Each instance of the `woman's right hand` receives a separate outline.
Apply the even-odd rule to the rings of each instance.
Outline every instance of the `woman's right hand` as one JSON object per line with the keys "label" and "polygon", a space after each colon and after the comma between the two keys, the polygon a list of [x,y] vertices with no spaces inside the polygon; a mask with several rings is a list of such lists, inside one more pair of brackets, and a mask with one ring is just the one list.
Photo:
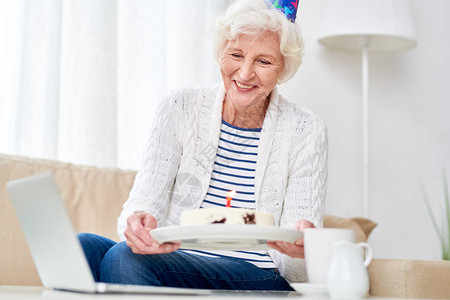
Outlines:
{"label": "woman's right hand", "polygon": [[180,247],[180,243],[168,243],[160,244],[154,240],[151,236],[150,231],[151,230],[157,227],[157,222],[155,217],[151,214],[140,211],[134,213],[127,218],[127,227],[124,233],[126,240],[127,245],[132,249],[133,253],[140,254],[156,254],[167,253],[172,252],[176,250]]}

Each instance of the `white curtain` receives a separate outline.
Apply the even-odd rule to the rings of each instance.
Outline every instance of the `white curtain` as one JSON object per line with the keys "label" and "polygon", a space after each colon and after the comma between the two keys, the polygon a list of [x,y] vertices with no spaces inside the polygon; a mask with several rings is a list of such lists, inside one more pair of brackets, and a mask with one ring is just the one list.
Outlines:
{"label": "white curtain", "polygon": [[24,0],[18,1],[0,0],[0,153],[4,153],[59,160],[73,163],[130,169],[136,169],[149,134],[155,109],[157,105],[169,91],[179,88],[213,84],[220,81],[219,69],[213,57],[210,39],[210,29],[216,15],[225,10],[231,1],[205,0],[138,1],[124,0]]}

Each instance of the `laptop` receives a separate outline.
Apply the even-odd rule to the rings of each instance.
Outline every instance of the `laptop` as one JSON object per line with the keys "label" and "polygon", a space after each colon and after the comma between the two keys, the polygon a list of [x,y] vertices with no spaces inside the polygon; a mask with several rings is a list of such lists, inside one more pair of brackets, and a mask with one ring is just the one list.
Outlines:
{"label": "laptop", "polygon": [[99,283],[95,282],[83,250],[71,222],[57,185],[51,173],[44,173],[8,182],[6,186],[27,242],[41,280],[45,287],[60,290],[90,293],[126,293],[198,295],[211,294],[212,290],[198,289],[114,284]]}

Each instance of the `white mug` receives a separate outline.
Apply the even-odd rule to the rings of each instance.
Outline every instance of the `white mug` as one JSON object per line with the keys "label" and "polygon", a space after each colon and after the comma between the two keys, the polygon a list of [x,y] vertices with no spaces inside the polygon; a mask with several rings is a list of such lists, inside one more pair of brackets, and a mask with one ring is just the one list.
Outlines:
{"label": "white mug", "polygon": [[304,230],[304,245],[305,255],[306,271],[309,283],[316,284],[321,284],[325,285],[327,282],[327,278],[331,259],[333,244],[339,241],[355,242],[356,233],[353,229],[331,228],[309,228]]}

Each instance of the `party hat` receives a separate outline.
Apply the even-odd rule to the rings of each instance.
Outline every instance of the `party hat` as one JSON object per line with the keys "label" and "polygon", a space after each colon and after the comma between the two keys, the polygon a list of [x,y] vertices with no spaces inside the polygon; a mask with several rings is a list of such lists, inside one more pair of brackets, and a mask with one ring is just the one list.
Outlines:
{"label": "party hat", "polygon": [[298,5],[299,0],[294,0],[296,1],[290,0],[269,0],[273,7],[278,10],[284,13],[286,17],[290,22],[294,23],[296,18],[297,11]]}

